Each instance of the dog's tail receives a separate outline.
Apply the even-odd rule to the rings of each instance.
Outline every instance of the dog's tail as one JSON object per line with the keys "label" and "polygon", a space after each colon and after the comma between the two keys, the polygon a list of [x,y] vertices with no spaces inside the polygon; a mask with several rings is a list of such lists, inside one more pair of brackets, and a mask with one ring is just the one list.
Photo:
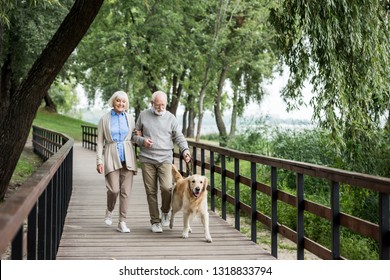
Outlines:
{"label": "dog's tail", "polygon": [[180,172],[179,172],[174,164],[172,164],[172,174],[174,181],[175,182],[176,182],[183,179],[183,178]]}

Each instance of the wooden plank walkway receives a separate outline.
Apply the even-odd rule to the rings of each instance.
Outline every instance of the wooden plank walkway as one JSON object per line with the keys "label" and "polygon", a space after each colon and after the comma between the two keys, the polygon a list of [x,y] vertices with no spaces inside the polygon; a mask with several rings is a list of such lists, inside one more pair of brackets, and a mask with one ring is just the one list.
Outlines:
{"label": "wooden plank walkway", "polygon": [[191,259],[236,260],[271,260],[275,258],[218,216],[210,210],[210,230],[214,243],[205,242],[202,225],[199,218],[194,219],[192,226],[193,231],[188,239],[181,239],[182,223],[182,213],[176,215],[174,229],[165,228],[163,233],[151,233],[146,197],[143,185],[141,171],[134,178],[134,184],[129,209],[128,225],[131,230],[128,234],[116,232],[118,209],[118,204],[114,211],[113,224],[110,228],[104,224],[104,217],[106,205],[106,192],[103,175],[97,173],[95,167],[95,152],[83,148],[80,143],[75,143],[74,150],[74,170],[73,193],[66,218],[64,230],[57,255],[57,260],[101,260],[120,259],[124,260],[135,259],[139,260],[172,259],[187,260]]}

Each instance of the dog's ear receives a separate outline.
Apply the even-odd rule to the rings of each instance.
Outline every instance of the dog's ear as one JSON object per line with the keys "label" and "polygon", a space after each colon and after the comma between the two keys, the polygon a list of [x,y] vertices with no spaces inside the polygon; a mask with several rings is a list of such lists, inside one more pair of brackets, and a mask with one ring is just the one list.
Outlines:
{"label": "dog's ear", "polygon": [[189,188],[191,188],[191,186],[192,176],[190,176],[184,179],[188,182],[187,183]]}
{"label": "dog's ear", "polygon": [[203,189],[204,191],[207,190],[208,182],[208,178],[205,176],[203,176]]}

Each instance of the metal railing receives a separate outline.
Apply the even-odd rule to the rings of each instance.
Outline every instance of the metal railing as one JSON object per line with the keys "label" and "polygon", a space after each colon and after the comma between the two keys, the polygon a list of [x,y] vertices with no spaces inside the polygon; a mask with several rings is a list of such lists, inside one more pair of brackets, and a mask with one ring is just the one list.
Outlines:
{"label": "metal railing", "polygon": [[33,144],[34,152],[41,156],[45,161],[42,165],[16,192],[0,205],[0,253],[8,259],[20,260],[21,259],[44,260],[56,259],[56,255],[60,241],[70,198],[72,191],[73,165],[73,140],[65,135],[52,131],[33,126]]}
{"label": "metal railing", "polygon": [[[278,252],[278,233],[297,244],[297,259],[304,259],[304,251],[306,250],[323,259],[346,259],[340,254],[341,236],[341,228],[343,227],[378,242],[379,259],[389,259],[390,246],[389,209],[390,179],[357,173],[300,162],[245,153],[229,149],[197,142],[187,141],[192,149],[193,163],[192,170],[195,174],[200,166],[200,174],[210,176],[210,210],[215,211],[215,202],[218,197],[221,202],[221,217],[226,220],[227,216],[227,204],[234,205],[234,212],[235,228],[240,230],[240,223],[241,215],[245,213],[250,219],[250,230],[251,240],[257,243],[257,230],[258,222],[268,227],[271,232],[271,254],[277,258]],[[373,223],[345,213],[340,210],[340,184],[347,184],[355,188],[364,188],[378,193],[378,224]],[[329,221],[331,225],[331,249],[306,237],[304,223],[305,213],[309,213]],[[330,194],[330,207],[305,199],[305,192],[304,188],[305,176],[324,179],[329,182]],[[296,179],[296,191],[294,195],[278,189],[278,173],[281,169],[295,173]],[[284,203],[295,209],[296,226],[295,230],[281,223],[278,217],[278,203]],[[257,202],[259,193],[266,197],[270,206],[270,216],[257,210]],[[270,184],[263,183],[258,181],[258,174],[259,166],[267,166],[270,170],[268,175]],[[244,203],[240,197],[243,187],[250,189],[250,203]],[[245,175],[239,170],[243,163],[250,165],[250,175]],[[179,158],[179,170],[184,173],[184,162],[178,153],[174,153],[175,158]],[[233,195],[227,192],[227,180],[232,180],[234,185]],[[227,170],[227,160],[234,161],[234,170]],[[220,175],[220,187],[216,186],[216,175]],[[96,134],[96,127],[91,127],[92,134]]]}

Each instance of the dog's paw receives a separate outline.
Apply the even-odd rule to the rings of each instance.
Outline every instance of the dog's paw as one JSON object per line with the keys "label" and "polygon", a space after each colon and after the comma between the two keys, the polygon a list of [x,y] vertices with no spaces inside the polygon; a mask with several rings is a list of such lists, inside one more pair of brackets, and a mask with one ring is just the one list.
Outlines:
{"label": "dog's paw", "polygon": [[184,233],[183,231],[182,236],[183,239],[187,239],[189,236],[189,234],[188,233]]}
{"label": "dog's paw", "polygon": [[208,243],[212,243],[212,239],[209,233],[208,235],[206,232],[205,238]]}

